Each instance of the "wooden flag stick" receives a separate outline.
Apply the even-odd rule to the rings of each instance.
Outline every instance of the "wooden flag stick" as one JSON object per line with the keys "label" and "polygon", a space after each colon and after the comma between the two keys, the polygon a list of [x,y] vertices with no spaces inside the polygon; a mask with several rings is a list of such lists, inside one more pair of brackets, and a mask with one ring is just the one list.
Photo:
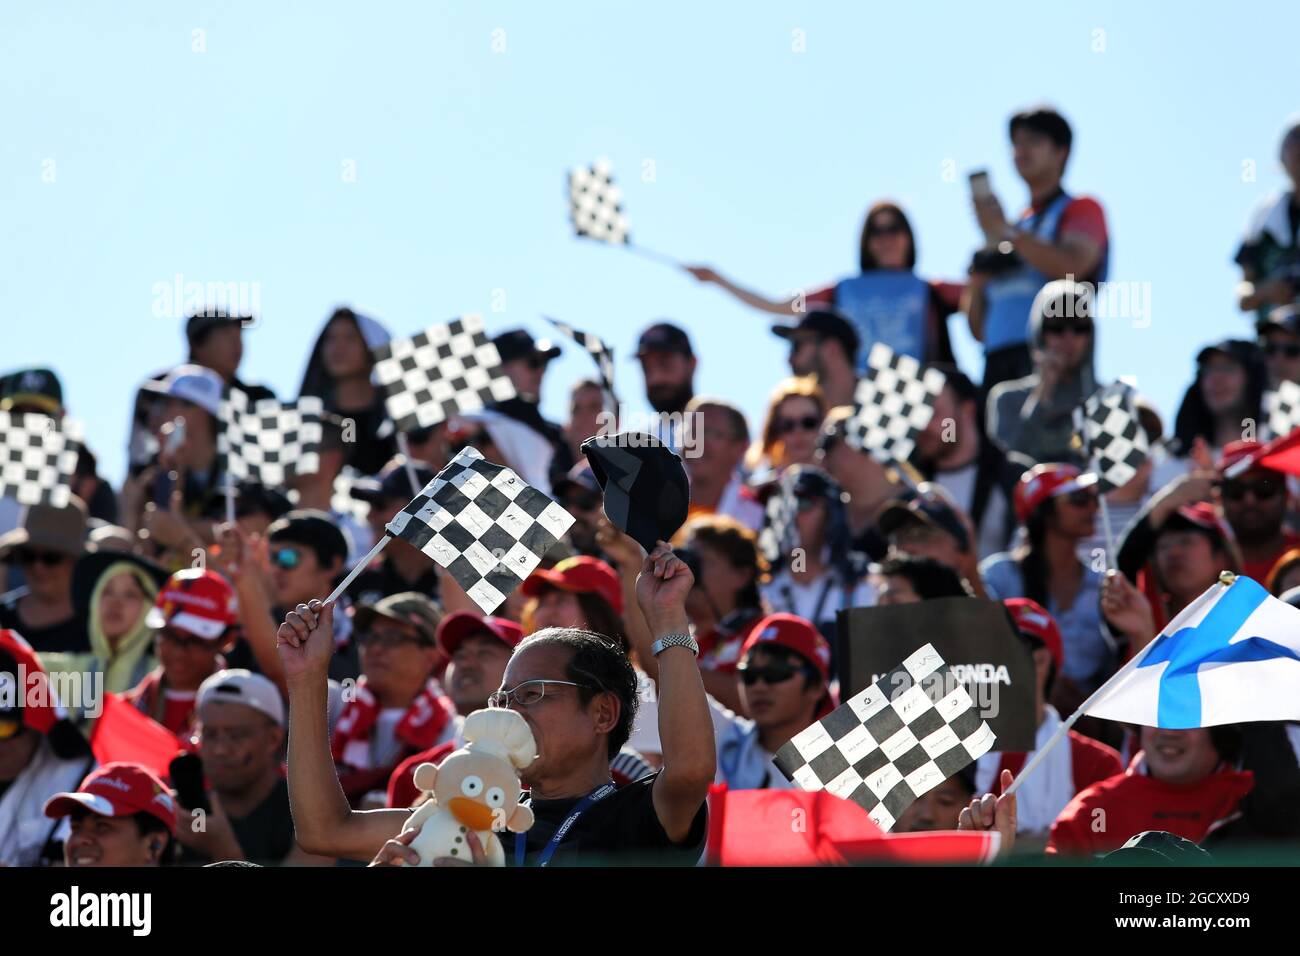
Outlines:
{"label": "wooden flag stick", "polygon": [[383,549],[392,537],[386,533],[372,548],[368,554],[352,568],[344,579],[333,591],[326,600],[326,604],[333,603],[363,570],[367,568]]}
{"label": "wooden flag stick", "polygon": [[644,258],[675,268],[681,268],[682,264],[679,260],[641,245],[629,242],[625,244],[625,248],[634,253]]}

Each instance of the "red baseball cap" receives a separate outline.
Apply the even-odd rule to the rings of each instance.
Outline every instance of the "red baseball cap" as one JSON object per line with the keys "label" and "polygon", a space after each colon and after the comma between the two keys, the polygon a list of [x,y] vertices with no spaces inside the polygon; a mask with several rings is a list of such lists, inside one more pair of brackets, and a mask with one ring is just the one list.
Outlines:
{"label": "red baseball cap", "polygon": [[175,834],[175,804],[171,793],[159,778],[139,764],[124,762],[112,762],[99,767],[87,776],[76,792],[56,793],[47,800],[43,810],[47,817],[58,819],[69,815],[79,806],[103,816],[117,818],[142,812],[154,817],[163,823],[171,834]]}
{"label": "red baseball cap", "polygon": [[1279,475],[1283,473],[1259,463],[1269,445],[1255,441],[1238,440],[1231,442],[1224,446],[1216,463],[1216,469],[1220,478],[1234,478],[1248,471],[1257,469]]}
{"label": "red baseball cap", "polygon": [[546,586],[550,586],[574,593],[593,593],[605,600],[617,614],[623,613],[623,595],[621,583],[617,572],[607,563],[591,556],[581,555],[562,560],[549,570],[537,569],[521,584],[520,590],[527,597],[538,597]]}
{"label": "red baseball cap", "polygon": [[742,647],[741,659],[745,658],[754,648],[767,644],[774,644],[796,652],[816,667],[824,682],[829,682],[831,653],[829,644],[812,623],[805,619],[789,613],[775,613],[764,618],[755,626]]}
{"label": "red baseball cap", "polygon": [[504,618],[480,615],[469,611],[460,611],[447,616],[439,624],[436,633],[436,643],[448,657],[453,656],[458,647],[469,637],[485,633],[497,638],[511,648],[517,646],[524,638],[523,629],[519,624]]}
{"label": "red baseball cap", "polygon": [[176,572],[166,581],[158,595],[155,604],[146,617],[146,624],[152,628],[174,627],[209,641],[216,641],[238,620],[235,594],[229,583],[214,571],[191,568]]}
{"label": "red baseball cap", "polygon": [[1004,604],[1010,613],[1017,629],[1020,633],[1042,642],[1050,652],[1057,674],[1061,673],[1064,662],[1063,642],[1058,624],[1050,613],[1033,599],[1019,597],[1004,600]]}
{"label": "red baseball cap", "polygon": [[[65,716],[56,699],[46,671],[34,649],[13,629],[0,629],[0,660],[4,660],[4,666],[0,666],[0,740],[13,736],[24,726],[46,735],[56,723]],[[13,660],[14,672],[8,672],[8,658]]]}
{"label": "red baseball cap", "polygon": [[1203,530],[1215,534],[1225,545],[1236,540],[1230,527],[1220,516],[1214,505],[1209,502],[1201,501],[1180,506],[1174,513],[1167,518],[1162,526],[1157,530],[1157,534],[1166,530],[1181,529]]}
{"label": "red baseball cap", "polygon": [[1057,463],[1044,463],[1036,465],[1022,475],[1014,490],[1013,505],[1018,522],[1023,525],[1043,502],[1050,498],[1095,485],[1097,481],[1097,474],[1083,473],[1075,466]]}

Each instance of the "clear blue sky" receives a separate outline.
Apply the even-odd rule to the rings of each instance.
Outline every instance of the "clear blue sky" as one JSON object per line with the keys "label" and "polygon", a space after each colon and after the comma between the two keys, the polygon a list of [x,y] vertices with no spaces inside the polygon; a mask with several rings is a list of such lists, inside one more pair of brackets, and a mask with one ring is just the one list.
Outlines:
{"label": "clear blue sky", "polygon": [[[183,357],[180,319],[154,317],[154,284],[173,280],[259,283],[263,323],[246,336],[245,377],[295,395],[310,344],[334,304],[353,303],[402,333],[463,313],[483,311],[492,331],[520,324],[546,335],[545,313],[599,333],[620,350],[621,393],[640,400],[640,371],[627,357],[638,328],[659,315],[687,324],[701,354],[699,390],[733,395],[756,420],[785,356],[762,317],[669,268],[569,236],[562,178],[567,167],[607,155],[621,179],[635,239],[652,248],[714,266],[770,293],[826,282],[853,269],[862,213],[874,198],[900,199],[917,229],[924,276],[958,278],[978,240],[964,185],[967,170],[986,165],[1005,206],[1018,209],[1025,197],[1011,167],[1004,121],[1014,108],[1045,99],[1062,108],[1077,132],[1066,185],[1103,201],[1113,235],[1112,279],[1151,283],[1152,325],[1103,327],[1098,366],[1102,376],[1134,375],[1170,421],[1200,343],[1250,328],[1234,307],[1232,254],[1252,203],[1284,182],[1276,157],[1279,129],[1297,108],[1293,50],[1300,17],[1293,5],[1076,3],[445,4],[86,2],[0,6],[0,288],[4,289],[0,369],[49,363],[63,376],[68,404],[114,482],[123,475],[129,402],[140,378]],[[592,367],[572,346],[550,372],[544,410],[562,416],[565,383]],[[968,372],[979,375],[978,355],[954,318]],[[505,290],[505,312],[492,312],[495,289]],[[1243,181],[1243,163],[1254,160],[1256,181]],[[355,161],[356,182],[343,181],[346,160]],[[645,161],[654,162],[655,182],[641,181]]]}

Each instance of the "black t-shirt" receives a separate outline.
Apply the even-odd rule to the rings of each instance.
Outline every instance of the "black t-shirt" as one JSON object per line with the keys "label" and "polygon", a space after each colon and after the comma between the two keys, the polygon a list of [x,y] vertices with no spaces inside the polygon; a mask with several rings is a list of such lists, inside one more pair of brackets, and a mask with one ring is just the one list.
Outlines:
{"label": "black t-shirt", "polygon": [[0,628],[16,630],[37,652],[87,653],[91,651],[87,623],[84,618],[75,614],[71,617],[55,624],[42,627],[32,626],[21,619],[18,609],[18,601],[26,593],[24,589],[19,589],[0,602]]}
{"label": "black t-shirt", "polygon": [[[707,805],[702,803],[682,844],[671,843],[653,807],[652,788],[657,777],[656,773],[627,785],[588,807],[571,828],[552,856],[547,866],[608,865],[694,865],[702,855],[707,829]],[[580,799],[532,800],[531,807],[535,815],[535,824],[526,832],[526,866],[537,866],[542,851]],[[503,842],[507,863],[513,866],[515,859],[515,835],[507,835]]]}
{"label": "black t-shirt", "polygon": [[402,592],[413,591],[437,600],[439,593],[439,581],[431,560],[427,569],[415,580],[409,580],[399,574],[388,560],[384,560],[376,567],[362,572],[348,588],[347,594],[354,604],[371,604],[385,597]]}
{"label": "black t-shirt", "polygon": [[[287,782],[280,778],[265,799],[245,817],[230,819],[231,826],[246,860],[265,866],[279,865],[295,846],[295,834],[291,814]],[[182,849],[181,863],[209,862],[206,858],[187,849]]]}

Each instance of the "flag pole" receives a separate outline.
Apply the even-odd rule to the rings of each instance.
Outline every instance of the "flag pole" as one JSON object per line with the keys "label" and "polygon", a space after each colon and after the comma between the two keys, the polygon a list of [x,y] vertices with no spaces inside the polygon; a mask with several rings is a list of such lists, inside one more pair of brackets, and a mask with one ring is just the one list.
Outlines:
{"label": "flag pole", "polygon": [[233,525],[236,519],[236,512],[234,498],[234,488],[233,477],[229,471],[227,471],[225,485],[225,511],[227,523]]}
{"label": "flag pole", "polygon": [[675,268],[682,268],[682,263],[675,258],[629,241],[625,244],[625,248],[634,253],[644,258]]}
{"label": "flag pole", "polygon": [[[1039,764],[1048,752],[1063,739],[1076,721],[1096,702],[1108,694],[1114,686],[1135,669],[1146,656],[1145,651],[1152,645],[1148,644],[1146,648],[1135,654],[1109,679],[1081,704],[1074,713],[1064,720],[1044,746],[1038,749],[1006,790],[1005,795],[1014,794],[1028,774]],[[1206,600],[1217,593],[1213,584],[1209,589],[1180,612],[1165,628],[1165,632],[1176,632],[1175,624],[1198,610]],[[1224,570],[1216,583],[1228,588],[1235,581],[1236,575]]]}
{"label": "flag pole", "polygon": [[404,460],[404,467],[414,495],[419,495],[422,490],[422,486],[418,482],[410,452],[406,434],[401,431],[397,431],[397,443]]}
{"label": "flag pole", "polygon": [[1115,544],[1107,499],[1105,493],[1099,493],[1098,498],[1102,518],[1106,544],[1106,570],[1114,569],[1115,553]]}
{"label": "flag pole", "polygon": [[391,535],[385,533],[362,560],[356,563],[343,580],[332,592],[324,603],[329,604],[334,602],[362,571],[366,569],[379,554],[391,539]]}

